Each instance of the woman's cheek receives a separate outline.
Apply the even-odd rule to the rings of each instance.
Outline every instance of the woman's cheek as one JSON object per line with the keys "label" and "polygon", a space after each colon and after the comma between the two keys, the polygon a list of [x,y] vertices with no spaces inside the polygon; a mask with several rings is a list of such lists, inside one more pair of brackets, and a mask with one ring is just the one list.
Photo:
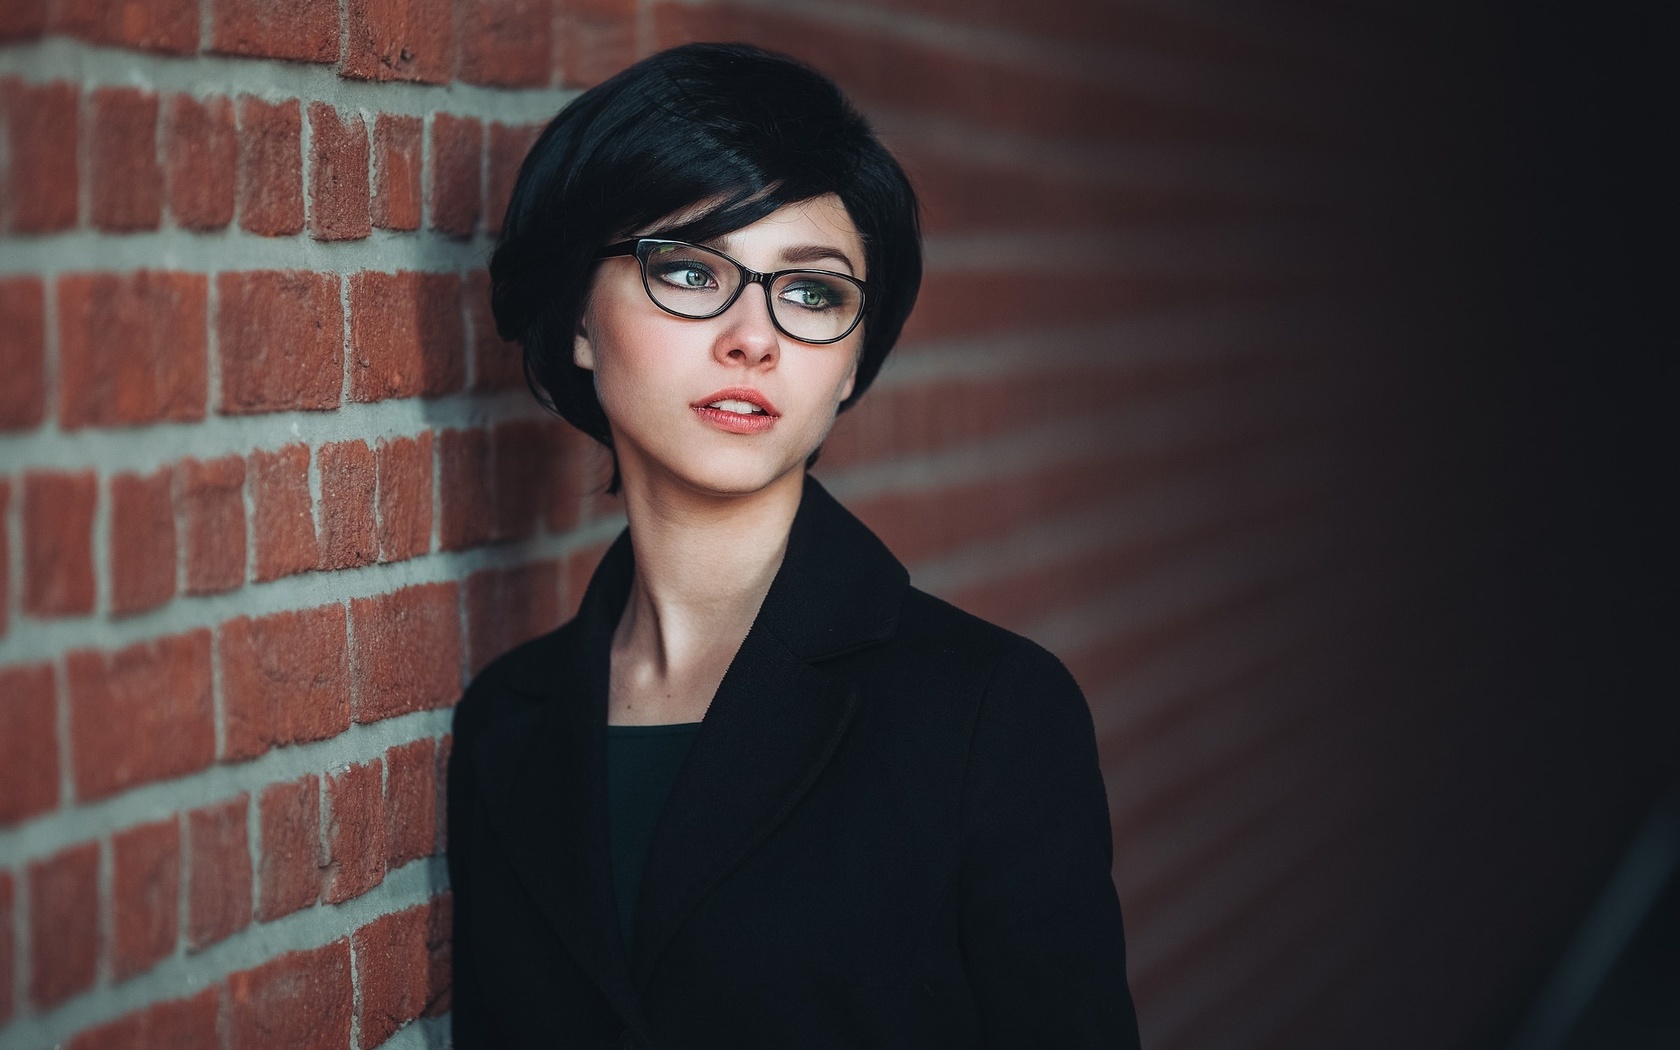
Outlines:
{"label": "woman's cheek", "polygon": [[639,347],[658,346],[633,331],[629,340],[608,340],[597,347],[594,374],[596,394],[610,420],[616,423],[629,423],[656,408],[665,398],[661,384],[668,370],[659,367],[662,355],[640,351]]}

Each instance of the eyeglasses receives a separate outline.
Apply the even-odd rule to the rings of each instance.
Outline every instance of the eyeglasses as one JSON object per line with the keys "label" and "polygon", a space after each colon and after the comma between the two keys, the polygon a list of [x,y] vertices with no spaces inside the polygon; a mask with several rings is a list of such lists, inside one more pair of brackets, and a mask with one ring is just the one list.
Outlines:
{"label": "eyeglasses", "polygon": [[652,238],[640,238],[607,245],[596,257],[600,259],[634,255],[640,265],[644,289],[653,302],[668,313],[691,319],[713,318],[730,308],[749,283],[762,285],[772,321],[780,332],[800,342],[819,344],[835,343],[850,334],[862,319],[866,302],[864,282],[848,275],[825,270],[791,269],[762,274],[713,249],[680,241]]}

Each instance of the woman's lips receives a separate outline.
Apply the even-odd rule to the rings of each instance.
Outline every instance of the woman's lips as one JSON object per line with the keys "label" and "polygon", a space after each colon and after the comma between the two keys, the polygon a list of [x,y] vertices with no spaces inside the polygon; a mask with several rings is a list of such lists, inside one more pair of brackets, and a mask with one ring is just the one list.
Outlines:
{"label": "woman's lips", "polygon": [[746,434],[762,433],[772,428],[779,414],[763,394],[751,388],[727,388],[691,404],[691,408],[705,421],[727,432]]}
{"label": "woman's lips", "polygon": [[714,426],[731,433],[749,434],[762,433],[772,429],[778,417],[766,414],[746,414],[704,406],[697,406],[694,410],[702,419]]}

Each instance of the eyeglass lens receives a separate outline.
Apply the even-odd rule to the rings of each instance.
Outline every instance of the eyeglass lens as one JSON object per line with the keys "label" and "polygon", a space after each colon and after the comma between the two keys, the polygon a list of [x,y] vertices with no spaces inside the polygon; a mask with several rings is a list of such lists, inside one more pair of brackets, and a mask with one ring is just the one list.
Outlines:
{"label": "eyeglass lens", "polygon": [[[743,278],[737,264],[721,254],[699,246],[676,242],[657,242],[646,249],[643,263],[645,287],[656,304],[673,313],[693,318],[714,316],[730,302]],[[792,271],[774,279],[768,293],[774,319],[785,333],[801,341],[826,342],[840,338],[855,324],[862,307],[862,291],[848,279],[815,271]]]}

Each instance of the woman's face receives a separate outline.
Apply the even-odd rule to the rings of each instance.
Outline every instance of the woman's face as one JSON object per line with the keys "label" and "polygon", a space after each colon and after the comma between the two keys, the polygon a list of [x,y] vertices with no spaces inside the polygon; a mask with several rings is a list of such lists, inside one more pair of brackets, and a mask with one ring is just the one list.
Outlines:
{"label": "woman's face", "polygon": [[[838,342],[818,345],[793,340],[774,327],[761,285],[750,285],[720,316],[696,321],[667,313],[649,299],[634,256],[603,260],[597,268],[574,348],[575,363],[594,372],[595,390],[610,424],[622,476],[627,486],[672,482],[712,495],[744,495],[801,474],[803,463],[831,428],[839,403],[851,393],[862,340],[862,325]],[[838,197],[829,195],[783,207],[752,224],[705,243],[760,273],[795,268],[827,269],[866,279],[862,239]],[[698,274],[676,274],[672,280],[697,280]],[[766,411],[746,412],[746,401]]]}

